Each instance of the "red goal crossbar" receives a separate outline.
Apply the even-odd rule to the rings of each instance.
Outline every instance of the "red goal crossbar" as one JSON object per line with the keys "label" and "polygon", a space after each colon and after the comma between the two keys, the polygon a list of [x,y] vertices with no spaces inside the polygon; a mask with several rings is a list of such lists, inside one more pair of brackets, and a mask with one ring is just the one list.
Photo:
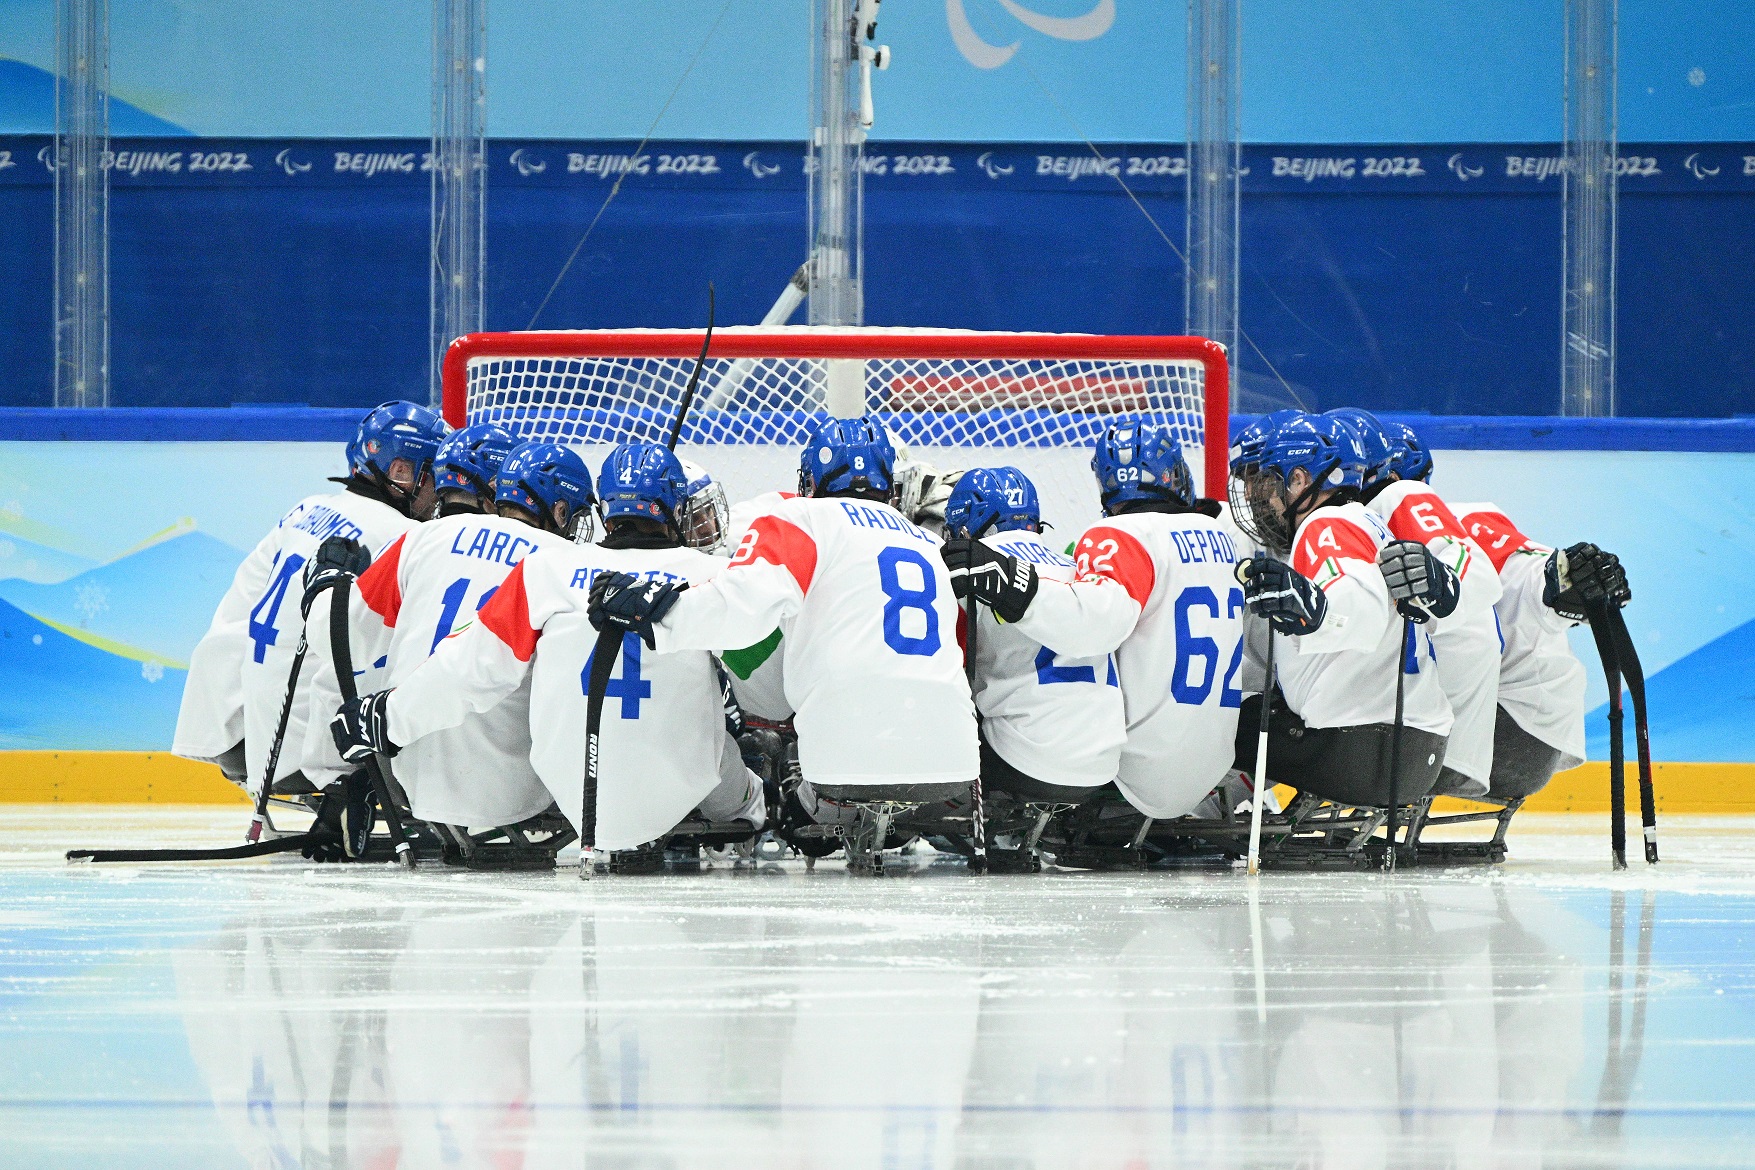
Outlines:
{"label": "red goal crossbar", "polygon": [[[1195,361],[1203,367],[1204,482],[1208,494],[1222,493],[1228,474],[1229,371],[1224,347],[1204,337],[1002,333],[942,331],[795,329],[721,331],[713,336],[709,357],[727,359],[955,359],[1126,361]],[[697,330],[603,330],[599,331],[535,331],[474,333],[458,338],[447,349],[442,372],[444,417],[455,427],[467,423],[468,363],[480,358],[694,358],[700,351],[703,334]]]}

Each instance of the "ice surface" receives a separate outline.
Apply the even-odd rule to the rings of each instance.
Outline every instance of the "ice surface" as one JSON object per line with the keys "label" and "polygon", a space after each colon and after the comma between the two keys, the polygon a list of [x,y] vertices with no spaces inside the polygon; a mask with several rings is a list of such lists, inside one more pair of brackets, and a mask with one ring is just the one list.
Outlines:
{"label": "ice surface", "polygon": [[67,846],[235,842],[240,812],[0,806],[0,1165],[81,1167],[972,1167],[1726,1165],[1755,1163],[1755,823],[1666,821],[1663,866],[1611,874],[1598,818],[1519,818],[1511,862],[1493,873],[1269,874],[1254,885],[1234,871],[974,878],[944,863],[862,881],[829,864],[579,883],[573,871],[517,876],[306,865],[295,858],[215,865],[64,867]]}

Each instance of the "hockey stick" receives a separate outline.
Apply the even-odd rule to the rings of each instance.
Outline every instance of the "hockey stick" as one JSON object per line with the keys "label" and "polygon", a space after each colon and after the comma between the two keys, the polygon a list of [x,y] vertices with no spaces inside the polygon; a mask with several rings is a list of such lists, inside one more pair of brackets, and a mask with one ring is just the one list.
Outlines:
{"label": "hockey stick", "polygon": [[[987,869],[987,848],[984,803],[984,788],[979,766],[971,784],[971,807],[973,856],[969,864],[970,873],[985,873]],[[971,591],[964,599],[966,625],[965,652],[965,667],[973,705],[977,678],[977,622],[979,610],[975,594]],[[979,707],[975,707],[975,712],[978,729],[980,721]]]}
{"label": "hockey stick", "polygon": [[1394,872],[1396,865],[1401,761],[1400,757],[1404,722],[1406,661],[1414,642],[1414,621],[1404,616],[1401,644],[1396,663],[1397,671],[1388,783],[1387,844],[1384,866],[1387,872]]}
{"label": "hockey stick", "polygon": [[1267,647],[1265,655],[1265,672],[1259,719],[1254,781],[1251,800],[1251,819],[1247,859],[1247,875],[1256,877],[1260,871],[1260,846],[1262,822],[1262,808],[1271,785],[1266,776],[1274,676],[1274,644],[1273,629],[1270,621],[1267,627]]}
{"label": "hockey stick", "polygon": [[709,312],[701,350],[684,392],[666,444],[667,448],[674,452],[685,420],[696,394],[713,333],[715,314],[715,297],[714,284],[710,281],[708,286],[709,298]]}
{"label": "hockey stick", "polygon": [[[349,604],[353,582],[352,577],[343,577],[332,587],[329,630],[332,656],[338,685],[344,704],[352,704],[357,698],[357,690],[353,675],[348,618]],[[402,822],[376,754],[368,757],[365,766],[391,836],[398,862],[405,869],[414,870],[417,859]]]}
{"label": "hockey stick", "polygon": [[301,833],[258,841],[239,846],[208,849],[180,849],[172,848],[129,850],[70,850],[65,855],[68,862],[110,863],[233,860],[263,856],[300,849],[305,843],[307,834]]}
{"label": "hockey stick", "polygon": [[1643,669],[1620,607],[1609,604],[1606,609],[1610,631],[1616,648],[1617,659],[1631,697],[1635,725],[1644,854],[1648,864],[1656,864],[1658,860],[1654,790]]}
{"label": "hockey stick", "polygon": [[1608,605],[1592,605],[1588,612],[1588,622],[1602,662],[1609,694],[1611,838],[1614,869],[1626,869],[1624,719],[1620,655],[1609,629]]}
{"label": "hockey stick", "polygon": [[586,753],[580,836],[581,858],[580,880],[589,880],[593,875],[595,863],[595,845],[600,758],[600,741],[602,714],[608,682],[623,641],[623,631],[618,627],[607,625],[599,633],[592,652],[587,690]]}
{"label": "hockey stick", "polygon": [[246,834],[246,844],[253,844],[259,840],[266,821],[266,811],[273,785],[296,691],[299,676],[308,648],[307,632],[302,629],[289,674],[285,696],[265,768],[263,782],[255,800],[252,818]]}

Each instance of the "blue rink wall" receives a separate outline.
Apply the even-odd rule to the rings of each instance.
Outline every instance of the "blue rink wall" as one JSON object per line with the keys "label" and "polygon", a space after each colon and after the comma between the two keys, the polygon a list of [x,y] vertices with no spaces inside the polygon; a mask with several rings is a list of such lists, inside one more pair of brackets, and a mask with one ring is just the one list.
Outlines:
{"label": "blue rink wall", "polygon": [[[342,469],[342,443],[357,416],[348,412],[272,410],[63,412],[0,410],[0,493],[0,749],[147,750],[169,747],[189,656],[242,557],[298,498],[334,489],[325,480]],[[1755,594],[1746,585],[1755,575],[1755,421],[1718,423],[1413,418],[1438,450],[1435,483],[1453,502],[1496,502],[1534,539],[1563,545],[1585,538],[1617,551],[1627,563],[1636,599],[1626,613],[1650,681],[1654,757],[1663,761],[1755,763]],[[1600,708],[1606,693],[1587,634],[1574,641],[1592,676],[1591,708]],[[1590,721],[1592,758],[1606,756],[1604,722],[1598,709]],[[737,495],[774,486],[733,483]]]}
{"label": "blue rink wall", "polygon": [[[1555,143],[1248,144],[1243,151],[1241,318],[1248,335],[1235,356],[1246,408],[1343,405],[1445,414],[1547,415],[1559,409],[1561,168]],[[116,138],[110,164],[112,403],[138,407],[283,403],[364,407],[388,397],[427,397],[430,174],[426,139]],[[1181,142],[869,142],[866,155],[866,324],[1151,334],[1183,332],[1184,156]],[[798,141],[506,139],[488,144],[486,327],[499,329],[700,325],[708,280],[716,282],[720,324],[758,322],[806,254],[806,180]],[[1755,268],[1755,142],[1621,143],[1617,413],[1630,416],[1718,417],[1755,413],[1755,325],[1747,280]],[[0,405],[47,406],[52,400],[52,144],[47,136],[0,136]]]}

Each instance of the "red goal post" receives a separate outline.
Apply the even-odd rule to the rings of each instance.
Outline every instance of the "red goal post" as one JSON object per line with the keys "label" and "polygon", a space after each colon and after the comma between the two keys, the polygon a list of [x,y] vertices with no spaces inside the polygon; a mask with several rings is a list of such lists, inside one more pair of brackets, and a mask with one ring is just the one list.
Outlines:
{"label": "red goal post", "polygon": [[[1222,496],[1227,473],[1229,376],[1225,348],[1207,338],[867,328],[730,327],[716,331],[683,441],[698,444],[799,446],[811,419],[824,412],[878,414],[895,439],[919,451],[969,450],[988,460],[1003,458],[994,448],[1089,449],[1115,415],[1148,415],[1173,425],[1206,494]],[[494,420],[520,434],[583,446],[662,437],[702,343],[700,330],[585,330],[475,333],[456,339],[447,350],[443,370],[443,411],[451,425]]]}

